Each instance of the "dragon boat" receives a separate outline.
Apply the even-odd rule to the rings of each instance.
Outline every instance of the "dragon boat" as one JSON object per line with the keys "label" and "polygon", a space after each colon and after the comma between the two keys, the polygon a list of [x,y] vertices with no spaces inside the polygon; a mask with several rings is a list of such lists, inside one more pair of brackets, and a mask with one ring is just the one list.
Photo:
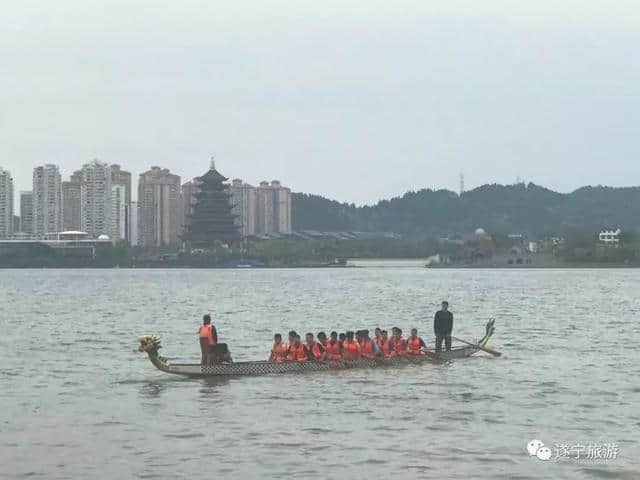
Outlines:
{"label": "dragon boat", "polygon": [[485,334],[482,339],[475,343],[454,347],[450,350],[437,353],[431,352],[427,355],[406,355],[387,358],[363,358],[356,360],[289,362],[251,361],[213,364],[213,365],[170,363],[167,358],[160,356],[158,352],[161,347],[161,342],[159,337],[155,335],[146,335],[139,337],[139,351],[147,353],[152,364],[162,372],[190,377],[257,376],[275,374],[337,370],[360,368],[391,367],[429,362],[445,362],[450,360],[469,357],[484,349],[494,333],[494,320],[490,320],[486,325]]}

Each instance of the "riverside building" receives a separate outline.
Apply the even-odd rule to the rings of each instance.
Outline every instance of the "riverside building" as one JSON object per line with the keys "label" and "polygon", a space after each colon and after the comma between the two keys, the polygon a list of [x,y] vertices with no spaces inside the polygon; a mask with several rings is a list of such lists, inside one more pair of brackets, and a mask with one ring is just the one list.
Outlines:
{"label": "riverside building", "polygon": [[33,227],[33,233],[39,237],[43,237],[46,233],[63,231],[63,218],[62,211],[63,207],[61,177],[58,166],[51,164],[46,164],[33,169],[33,188],[32,193],[33,211],[32,215]]}
{"label": "riverside building", "polygon": [[178,243],[178,235],[180,231],[180,188],[181,184],[179,175],[171,174],[169,170],[154,166],[147,172],[140,174],[138,186],[139,220],[140,244],[147,246],[160,246]]}
{"label": "riverside building", "polygon": [[11,236],[13,232],[14,212],[14,198],[13,181],[10,172],[0,167],[0,238],[5,238]]}

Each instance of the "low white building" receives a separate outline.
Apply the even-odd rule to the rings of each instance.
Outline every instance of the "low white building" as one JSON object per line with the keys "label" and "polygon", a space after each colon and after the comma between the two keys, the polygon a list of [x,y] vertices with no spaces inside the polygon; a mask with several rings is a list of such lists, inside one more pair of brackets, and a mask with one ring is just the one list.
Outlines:
{"label": "low white building", "polygon": [[621,229],[614,230],[604,230],[599,233],[599,242],[609,245],[616,245],[620,243]]}

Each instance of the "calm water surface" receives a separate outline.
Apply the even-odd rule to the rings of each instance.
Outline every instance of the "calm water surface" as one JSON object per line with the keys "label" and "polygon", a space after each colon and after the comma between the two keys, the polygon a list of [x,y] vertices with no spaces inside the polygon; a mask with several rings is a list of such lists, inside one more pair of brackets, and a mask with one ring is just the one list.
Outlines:
{"label": "calm water surface", "polygon": [[[166,478],[402,478],[526,479],[531,478],[640,478],[640,270],[538,270],[524,271],[375,268],[332,270],[0,270],[0,478],[93,479]],[[212,312],[221,337],[230,344],[235,360],[266,359],[273,332],[390,327],[418,327],[428,344],[434,344],[430,328],[434,309],[446,297],[455,315],[455,336],[470,339],[480,338],[487,318],[496,317],[496,333],[490,345],[505,354],[497,359],[484,354],[443,365],[408,366],[404,368],[228,379],[223,381],[187,380],[159,373],[136,348],[136,337],[146,332],[162,336],[163,354],[175,361],[197,361],[200,355],[196,334],[202,312]],[[617,460],[556,459],[554,445],[618,444]],[[555,457],[546,462],[528,456],[526,444],[536,437],[552,448]]]}

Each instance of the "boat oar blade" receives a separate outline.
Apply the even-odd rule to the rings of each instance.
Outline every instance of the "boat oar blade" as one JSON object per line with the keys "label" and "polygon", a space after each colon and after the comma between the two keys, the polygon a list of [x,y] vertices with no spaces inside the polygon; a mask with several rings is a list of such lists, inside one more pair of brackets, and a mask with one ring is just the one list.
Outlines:
{"label": "boat oar blade", "polygon": [[430,351],[426,349],[423,349],[424,354],[430,358],[435,361],[441,362],[445,361],[444,360],[441,356],[434,352]]}
{"label": "boat oar blade", "polygon": [[485,347],[460,339],[456,337],[452,337],[454,340],[473,346],[494,356],[499,357],[503,354],[502,353],[492,349]]}

